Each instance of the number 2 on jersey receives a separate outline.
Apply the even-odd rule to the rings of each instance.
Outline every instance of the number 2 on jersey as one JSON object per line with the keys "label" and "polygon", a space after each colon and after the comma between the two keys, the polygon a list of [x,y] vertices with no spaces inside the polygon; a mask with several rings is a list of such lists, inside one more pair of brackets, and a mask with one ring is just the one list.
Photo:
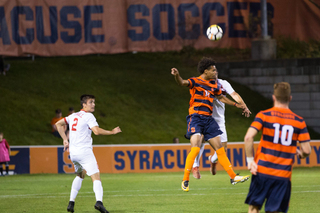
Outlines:
{"label": "number 2 on jersey", "polygon": [[74,120],[74,124],[72,125],[72,129],[70,130],[75,131],[76,131],[76,127],[78,123],[78,118],[75,118]]}

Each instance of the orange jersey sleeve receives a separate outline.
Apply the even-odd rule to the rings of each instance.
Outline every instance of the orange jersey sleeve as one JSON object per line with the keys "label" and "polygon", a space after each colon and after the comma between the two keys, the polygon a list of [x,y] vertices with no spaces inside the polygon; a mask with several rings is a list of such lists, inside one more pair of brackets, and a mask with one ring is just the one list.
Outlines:
{"label": "orange jersey sleeve", "polygon": [[[62,117],[58,118],[54,117],[51,121],[51,125],[53,125],[60,120],[63,119]],[[52,132],[53,132],[56,130],[52,128]]]}

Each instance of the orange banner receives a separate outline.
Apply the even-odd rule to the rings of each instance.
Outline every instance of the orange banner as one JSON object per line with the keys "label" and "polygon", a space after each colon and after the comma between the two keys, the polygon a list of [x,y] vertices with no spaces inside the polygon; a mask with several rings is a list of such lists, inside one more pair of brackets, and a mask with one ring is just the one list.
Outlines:
{"label": "orange banner", "polygon": [[[183,171],[184,169],[186,158],[190,150],[190,144],[176,145],[167,144],[165,145],[120,145],[109,147],[93,147],[102,173],[126,173],[130,172],[139,173],[162,172],[170,172]],[[247,169],[245,156],[244,143],[228,143],[227,155],[232,165],[235,170],[243,170]],[[296,167],[306,166],[304,167],[320,166],[320,142],[311,142],[312,149],[312,153],[308,158],[301,160],[296,158],[294,165]],[[207,171],[210,169],[210,163],[208,159],[209,155],[215,154],[210,145],[206,144],[202,157],[200,160],[200,170]],[[222,166],[218,163],[217,170],[223,170]],[[258,142],[255,142],[255,148],[258,148]],[[100,150],[98,155],[95,150]],[[104,155],[99,156],[100,153]]]}
{"label": "orange banner", "polygon": [[[101,173],[141,173],[164,172],[176,172],[184,170],[186,158],[190,150],[190,144],[158,144],[156,145],[151,144],[147,145],[95,145],[93,148],[99,167]],[[68,153],[63,151],[63,146],[38,146],[24,147],[12,146],[10,160],[10,172],[17,174],[28,173],[32,174],[39,173],[74,173],[74,168]],[[236,170],[247,170],[245,156],[244,143],[234,143],[230,142],[228,145],[227,155],[235,171]],[[307,158],[302,160],[296,157],[294,167],[307,167],[320,166],[320,141],[310,141],[312,149],[311,155]],[[208,156],[214,154],[213,150],[207,143],[200,162],[200,171],[207,171],[211,168]],[[217,170],[223,170],[222,166],[218,163]],[[255,142],[255,150],[259,143]]]}
{"label": "orange banner", "polygon": [[[250,48],[252,40],[260,35],[260,0],[167,0],[81,0],[58,0],[54,1],[48,0],[35,0],[31,1],[25,0],[0,0],[0,55],[19,56],[30,54],[45,56],[58,56],[96,54],[107,54],[137,51],[149,52],[179,50],[185,46],[191,45],[197,49],[201,49],[209,47],[230,48]],[[320,40],[320,11],[318,1],[300,0],[267,0],[268,20],[268,31],[270,36],[285,36],[306,41],[310,39]],[[212,42],[206,38],[206,29],[213,24],[219,24],[224,31],[224,37],[219,42]]]}
{"label": "orange banner", "polygon": [[58,173],[58,165],[57,167],[58,159],[57,148],[55,147],[39,147],[35,148],[30,148],[30,174],[41,173]]}

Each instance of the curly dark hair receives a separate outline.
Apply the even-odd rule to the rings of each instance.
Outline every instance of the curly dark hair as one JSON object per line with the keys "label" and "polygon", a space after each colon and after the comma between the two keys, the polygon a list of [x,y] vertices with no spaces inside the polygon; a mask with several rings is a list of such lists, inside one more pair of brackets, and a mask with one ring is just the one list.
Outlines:
{"label": "curly dark hair", "polygon": [[203,74],[205,70],[209,68],[211,66],[215,66],[216,64],[216,62],[211,58],[205,57],[204,56],[198,64],[197,70],[198,70],[200,74]]}

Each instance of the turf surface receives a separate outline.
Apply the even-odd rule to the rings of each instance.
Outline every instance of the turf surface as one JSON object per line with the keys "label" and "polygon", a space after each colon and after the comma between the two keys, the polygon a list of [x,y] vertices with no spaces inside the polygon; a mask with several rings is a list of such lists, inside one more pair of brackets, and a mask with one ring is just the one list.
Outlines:
{"label": "turf surface", "polygon": [[[104,190],[104,203],[107,209],[112,213],[146,212],[150,213],[167,212],[178,213],[191,212],[244,213],[248,211],[248,206],[244,203],[249,187],[249,182],[238,184],[234,186],[230,184],[228,176],[225,171],[218,171],[216,176],[211,176],[208,171],[201,173],[203,177],[199,180],[190,177],[190,192],[183,192],[180,188],[181,181],[183,176],[182,172],[175,173],[121,174],[102,174],[101,178]],[[0,177],[1,204],[0,213],[19,213],[23,212],[38,213],[38,212],[45,213],[66,212],[72,180],[74,179],[74,175],[66,174],[41,174],[37,175],[19,175]],[[320,168],[294,168],[292,180],[292,192],[289,213],[300,213],[304,212],[313,213],[318,213],[320,208],[319,198],[320,194],[320,184],[319,180],[320,172]],[[75,212],[91,213],[98,212],[93,208],[95,201],[91,179],[86,177],[76,200]],[[247,171],[241,171],[242,176],[250,173]],[[265,212],[263,208],[261,212]]]}

